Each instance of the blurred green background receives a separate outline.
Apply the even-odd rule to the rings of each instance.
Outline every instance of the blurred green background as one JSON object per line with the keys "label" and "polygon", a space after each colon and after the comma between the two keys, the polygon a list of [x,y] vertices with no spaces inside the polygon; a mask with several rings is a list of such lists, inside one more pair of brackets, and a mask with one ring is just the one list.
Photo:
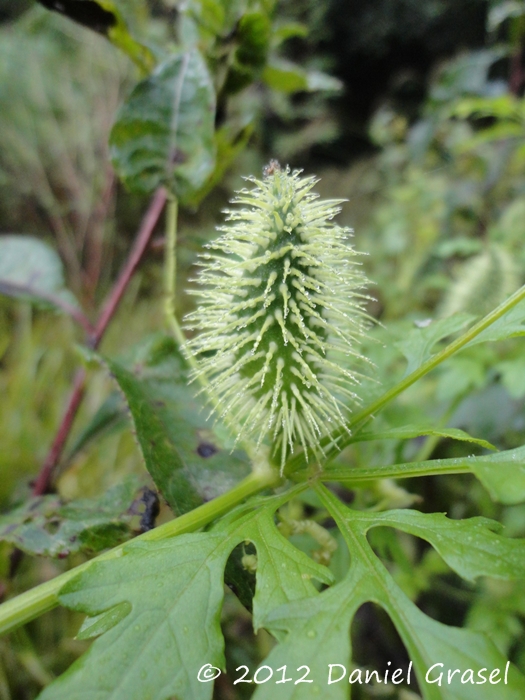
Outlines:
{"label": "blurred green background", "polygon": [[[256,80],[235,98],[249,111],[252,125],[247,146],[199,206],[182,208],[179,227],[177,312],[181,315],[192,303],[184,294],[198,250],[213,236],[227,202],[246,174],[258,174],[271,157],[321,177],[317,190],[325,197],[347,199],[338,221],[355,229],[355,248],[369,254],[363,262],[374,285],[370,312],[383,323],[368,351],[383,381],[402,368],[402,341],[416,324],[461,311],[466,319],[485,314],[525,282],[525,7],[523,2],[474,0],[281,0],[275,11],[275,21],[296,29],[282,39],[281,54],[324,80],[325,73],[337,78],[320,91],[272,89]],[[147,198],[129,194],[117,181],[108,156],[108,136],[118,107],[137,79],[137,68],[106,39],[29,0],[0,0],[0,234],[31,234],[51,245],[60,255],[68,285],[91,319],[122,265],[147,204]],[[0,509],[7,511],[25,500],[57,430],[80,357],[81,334],[68,317],[0,295]],[[525,443],[525,354],[519,340],[472,348],[447,363],[384,412],[388,425],[427,421],[461,427],[506,449]],[[407,538],[400,546],[381,542],[400,583],[427,613],[441,620],[487,630],[508,656],[525,669],[525,598],[519,589],[489,580],[471,587],[445,572],[437,557]],[[95,440],[78,443],[83,430],[114,389],[105,371],[90,367],[87,392],[61,462],[57,489],[63,498],[98,495],[127,475],[143,473],[140,455],[126,421],[113,421]],[[85,648],[86,643],[72,640],[81,618],[59,609],[0,642],[0,700],[29,700]],[[426,512],[445,511],[453,517],[484,515],[501,520],[510,536],[525,536],[525,507],[498,507],[470,476],[440,480],[430,477],[409,484],[410,494],[385,483],[359,495],[362,508],[382,497],[389,506],[417,501]],[[121,355],[146,335],[164,328],[162,305],[162,229],[161,225],[102,343],[107,356]],[[461,444],[427,441],[405,445],[364,443],[342,457],[371,464],[467,454]],[[249,632],[249,615],[230,594],[223,614],[231,666],[262,658],[271,640]],[[177,0],[129,0],[121,3],[147,41],[170,41],[180,16]],[[24,558],[14,578],[9,578],[10,546],[0,545],[1,595],[22,590],[83,559],[75,554],[66,562]],[[377,633],[378,613],[370,607],[357,619],[358,661],[375,667],[402,645],[393,635]],[[216,689],[217,698],[244,697],[226,684]],[[340,576],[346,563],[337,557],[331,564]],[[411,700],[408,691],[400,691],[399,700]]]}

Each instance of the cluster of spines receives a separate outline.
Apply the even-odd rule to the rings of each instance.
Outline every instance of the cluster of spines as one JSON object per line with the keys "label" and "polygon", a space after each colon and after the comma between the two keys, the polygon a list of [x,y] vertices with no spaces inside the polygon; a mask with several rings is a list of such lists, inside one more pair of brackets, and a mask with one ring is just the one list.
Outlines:
{"label": "cluster of spines", "polygon": [[242,205],[241,209],[227,211],[227,225],[219,229],[222,235],[207,247],[210,252],[201,255],[199,282],[203,288],[195,292],[200,298],[198,308],[186,317],[186,329],[199,332],[186,346],[198,363],[198,373],[206,377],[210,393],[218,398],[220,416],[236,430],[238,439],[250,439],[259,444],[268,437],[279,454],[281,468],[295,445],[300,444],[305,452],[322,453],[321,439],[336,428],[345,425],[349,406],[359,400],[354,389],[359,383],[359,372],[348,368],[348,356],[360,361],[359,346],[369,320],[363,310],[365,278],[349,241],[351,231],[331,223],[339,209],[340,200],[320,201],[311,191],[317,180],[313,177],[300,178],[300,171],[283,170],[272,161],[262,181],[247,177],[255,186],[252,190],[241,190],[232,203]]}

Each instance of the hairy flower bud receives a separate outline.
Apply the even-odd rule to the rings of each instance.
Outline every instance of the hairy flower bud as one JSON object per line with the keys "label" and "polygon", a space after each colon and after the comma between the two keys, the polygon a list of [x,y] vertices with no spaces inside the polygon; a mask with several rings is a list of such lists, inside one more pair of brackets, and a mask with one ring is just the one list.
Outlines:
{"label": "hairy flower bud", "polygon": [[199,332],[186,346],[198,363],[198,374],[204,375],[220,406],[221,417],[238,432],[238,437],[259,443],[269,438],[282,466],[296,445],[319,456],[321,438],[344,424],[349,407],[357,400],[355,388],[359,382],[360,372],[348,368],[360,360],[359,345],[369,321],[363,307],[365,296],[361,293],[366,281],[349,241],[351,230],[332,223],[342,200],[321,201],[311,191],[317,181],[314,177],[300,177],[300,171],[291,172],[273,161],[265,168],[263,181],[247,178],[255,187],[239,191],[232,203],[242,205],[240,209],[227,211],[227,225],[218,229],[222,235],[206,247],[211,251],[200,256],[202,270],[198,280],[204,288],[194,292],[199,298],[198,308],[186,317],[186,328]]}

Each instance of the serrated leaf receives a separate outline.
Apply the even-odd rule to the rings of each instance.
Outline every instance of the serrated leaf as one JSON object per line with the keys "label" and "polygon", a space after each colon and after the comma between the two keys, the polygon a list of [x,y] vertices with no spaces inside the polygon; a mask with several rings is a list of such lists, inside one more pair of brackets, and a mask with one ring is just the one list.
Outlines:
{"label": "serrated leaf", "polygon": [[[82,696],[94,700],[163,700],[174,697],[180,700],[209,700],[213,684],[199,682],[196,675],[204,663],[224,667],[223,642],[219,622],[224,589],[223,573],[227,558],[234,547],[248,538],[255,543],[258,558],[257,591],[254,607],[259,618],[273,599],[284,602],[318,594],[310,579],[313,575],[329,583],[332,575],[297,549],[290,562],[290,544],[285,542],[272,520],[273,511],[288,498],[271,498],[256,514],[250,512],[221,528],[207,533],[190,534],[159,542],[132,542],[124,547],[123,556],[117,559],[97,562],[66,585],[60,593],[61,602],[71,608],[98,617],[95,623],[105,625],[107,630],[75,664],[40,695],[40,700],[59,700]],[[130,605],[130,613],[113,624],[114,619],[100,615],[126,603]]]}
{"label": "serrated leaf", "polygon": [[496,533],[503,527],[497,522],[484,517],[478,517],[461,520],[453,520],[440,513],[428,514],[413,510],[404,509],[378,513],[356,512],[352,514],[353,521],[363,523],[363,533],[370,527],[387,526],[396,528],[428,541],[454,571],[466,580],[473,581],[478,577],[483,575],[505,579],[525,578],[525,540],[507,538]]}
{"label": "serrated leaf", "polygon": [[0,294],[26,299],[32,302],[54,307],[73,314],[81,309],[73,295],[65,286],[64,276],[62,263],[57,253],[48,245],[35,237],[24,235],[2,235],[0,239]]}
{"label": "serrated leaf", "polygon": [[272,510],[265,510],[260,516],[248,520],[243,528],[244,538],[253,542],[257,550],[257,584],[253,604],[253,630],[258,631],[263,625],[269,610],[291,600],[301,599],[313,595],[315,591],[310,579],[315,578],[327,584],[332,582],[332,576],[328,569],[321,567],[296,548],[275,529]]}
{"label": "serrated leaf", "polygon": [[348,441],[348,443],[388,439],[401,440],[413,439],[422,436],[435,436],[450,439],[469,442],[480,445],[486,449],[494,450],[498,449],[487,441],[483,439],[473,437],[464,431],[456,428],[436,428],[429,426],[408,425],[400,427],[392,428],[376,432],[359,432]]}
{"label": "serrated leaf", "polygon": [[464,313],[458,313],[447,318],[433,321],[426,325],[415,328],[410,331],[403,340],[396,342],[395,344],[407,359],[408,363],[405,373],[405,376],[409,375],[431,357],[435,346],[439,341],[460,331],[473,319],[472,315]]}
{"label": "serrated leaf", "polygon": [[64,504],[58,496],[50,495],[31,499],[22,506],[0,517],[0,539],[8,542],[30,554],[62,557],[77,551],[97,552],[125,541],[134,534],[129,525],[136,514],[130,508],[140,486],[138,479],[129,480],[110,489],[100,497],[88,499],[80,499]]}
{"label": "serrated leaf", "polygon": [[[313,700],[321,696],[335,700],[348,698],[351,667],[350,626],[357,610],[364,602],[373,602],[386,609],[410,655],[424,700],[493,700],[493,686],[476,684],[478,670],[499,668],[503,677],[507,661],[488,638],[482,634],[444,625],[426,616],[405,595],[373,552],[365,535],[377,514],[365,514],[349,510],[324,488],[318,494],[336,521],[350,550],[351,564],[347,577],[334,587],[309,600],[308,605],[291,603],[270,612],[265,622],[270,629],[278,628],[286,636],[284,642],[275,647],[265,662],[269,667],[286,666],[290,671],[307,664],[311,683],[298,686],[293,683],[259,686],[253,700]],[[474,679],[472,684],[461,683],[460,675],[456,673],[450,684],[437,685],[426,681],[435,678],[437,674],[426,675],[435,663],[443,664],[444,669],[473,669]],[[498,696],[507,700],[521,700],[525,679],[515,667],[509,666],[508,685],[498,685]],[[328,685],[329,664],[341,664],[346,671],[341,682]],[[335,671],[340,678],[340,668]]]}
{"label": "serrated leaf", "polygon": [[525,445],[515,449],[482,456],[474,456],[403,463],[386,466],[346,468],[342,469],[336,465],[327,468],[322,475],[325,481],[340,481],[344,483],[353,484],[381,478],[410,478],[418,476],[471,472],[477,477],[489,492],[493,499],[507,505],[517,504],[525,501]]}
{"label": "serrated leaf", "polygon": [[214,123],[215,119],[215,92],[205,61],[196,48],[188,52],[175,54],[158,66],[149,77],[138,84],[120,110],[110,136],[111,154],[116,169],[130,190],[149,194],[163,184],[181,200],[191,197],[204,183],[213,170],[215,163]]}

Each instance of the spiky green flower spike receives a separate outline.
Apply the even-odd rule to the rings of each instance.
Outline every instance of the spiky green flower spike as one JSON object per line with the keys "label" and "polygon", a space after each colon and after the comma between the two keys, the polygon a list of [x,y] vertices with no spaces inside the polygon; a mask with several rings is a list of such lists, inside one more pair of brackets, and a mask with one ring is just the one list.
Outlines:
{"label": "spiky green flower spike", "polygon": [[365,297],[361,292],[367,281],[357,261],[357,254],[349,244],[350,231],[331,222],[340,209],[341,200],[318,201],[318,196],[311,191],[317,181],[315,177],[300,177],[300,171],[291,172],[273,161],[265,168],[263,180],[247,178],[255,187],[240,191],[232,203],[242,205],[240,209],[226,211],[228,224],[218,229],[222,235],[207,247],[211,252],[201,255],[201,273],[198,280],[204,289],[194,292],[201,298],[197,310],[186,317],[186,328],[199,332],[186,346],[198,364],[197,374],[206,378],[219,406],[217,410],[242,439],[258,443],[269,439],[282,469],[288,455],[297,445],[319,457],[323,454],[320,442],[325,435],[344,425],[348,407],[358,399],[354,391],[361,375],[347,367],[358,364],[360,342],[368,325],[368,318],[363,308]]}

